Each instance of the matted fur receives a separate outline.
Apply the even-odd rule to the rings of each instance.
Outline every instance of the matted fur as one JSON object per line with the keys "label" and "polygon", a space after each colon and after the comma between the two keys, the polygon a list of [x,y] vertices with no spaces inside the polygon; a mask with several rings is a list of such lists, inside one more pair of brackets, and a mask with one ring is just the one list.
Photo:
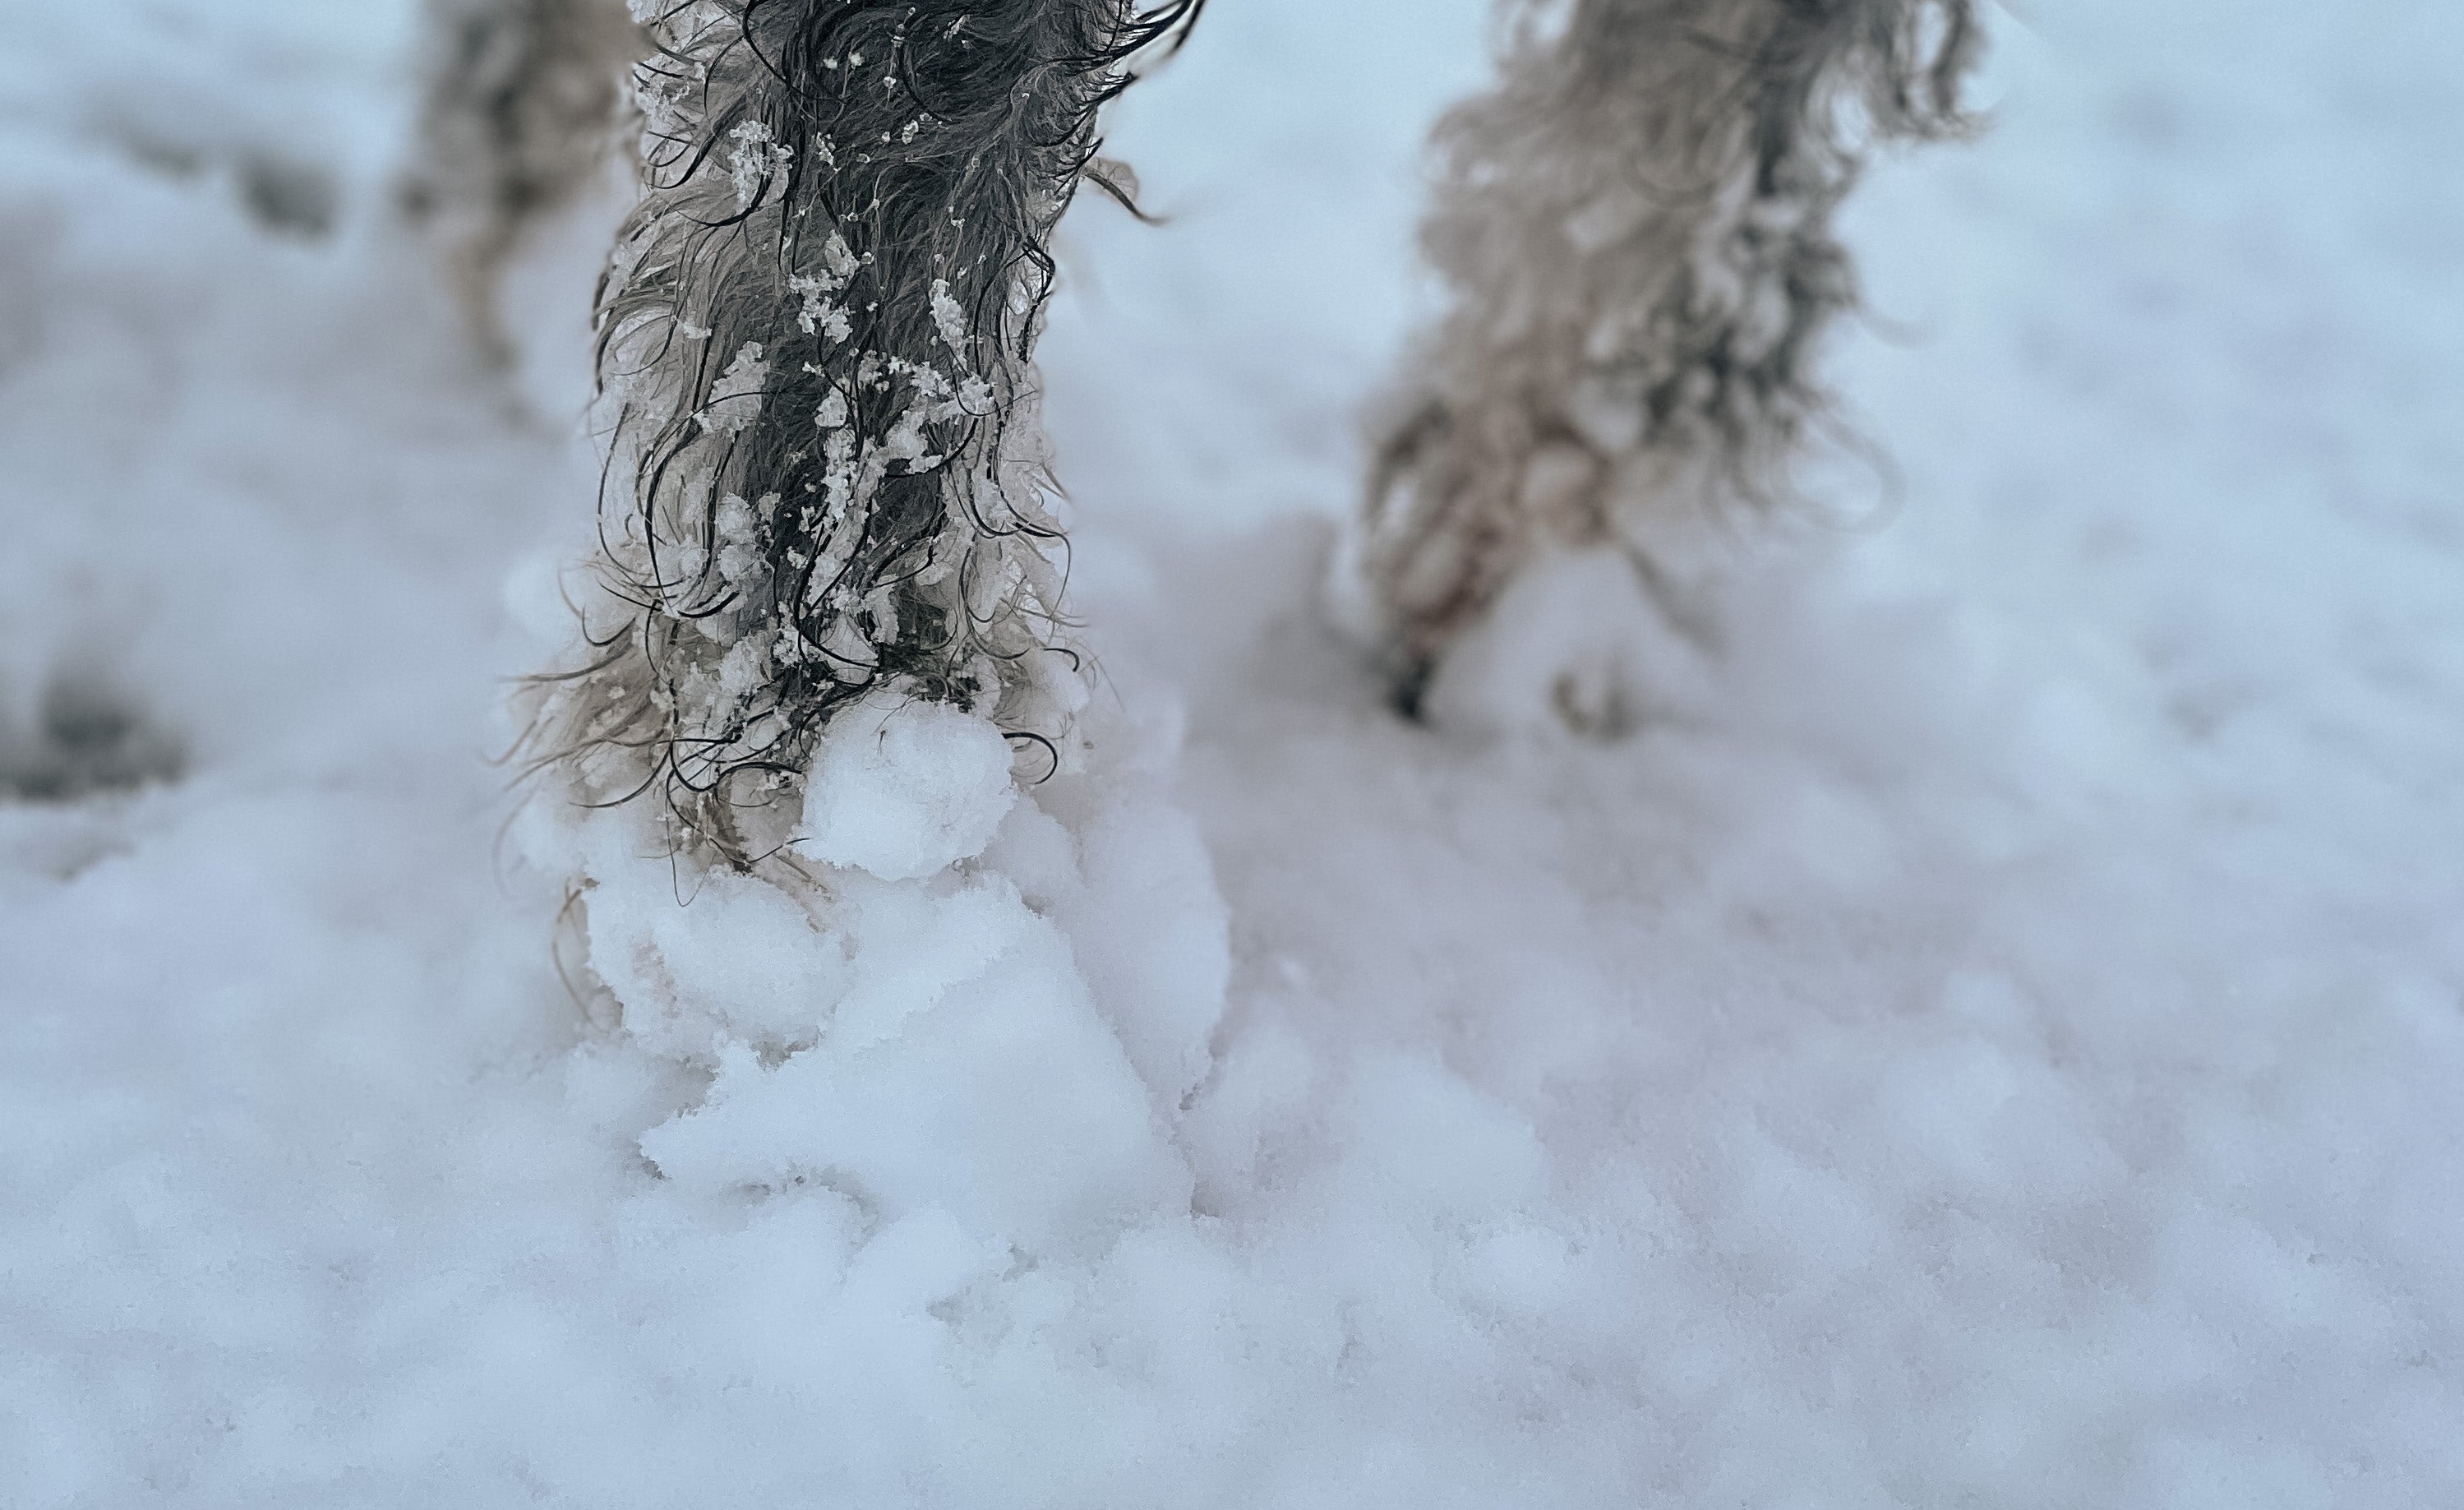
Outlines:
{"label": "matted fur", "polygon": [[538,226],[575,201],[605,170],[630,100],[625,84],[628,70],[649,51],[648,40],[622,0],[428,0],[426,90],[419,124],[418,167],[403,186],[404,203],[440,239],[454,292],[478,344],[495,361],[510,356],[494,302],[504,268]]}
{"label": "matted fur", "polygon": [[1407,707],[1442,647],[1479,618],[1539,540],[1623,545],[1648,572],[1652,535],[1684,515],[1766,507],[1788,491],[1788,459],[1826,401],[1810,366],[1815,339],[1856,297],[1852,268],[1830,225],[1869,147],[1886,139],[1947,136],[1967,126],[1958,89],[1977,45],[1971,0],[1508,0],[1503,78],[1494,91],[1455,108],[1437,128],[1441,182],[1423,231],[1427,254],[1451,290],[1451,312],[1414,362],[1414,388],[1377,451],[1359,552]]}
{"label": "matted fur", "polygon": [[676,841],[742,863],[768,849],[823,725],[838,707],[881,683],[986,714],[1024,740],[1049,740],[1082,699],[1073,658],[1056,651],[1062,582],[1031,355],[1052,277],[1049,233],[1094,163],[1096,111],[1131,81],[1130,59],[1191,22],[1201,0],[1170,0],[1145,11],[1118,0],[659,0],[646,22],[656,52],[641,71],[646,195],[623,231],[598,300],[599,366],[609,452],[601,522],[606,597],[588,625],[594,658],[538,686],[533,759],[565,767],[588,801],[613,802],[655,790],[677,820]]}

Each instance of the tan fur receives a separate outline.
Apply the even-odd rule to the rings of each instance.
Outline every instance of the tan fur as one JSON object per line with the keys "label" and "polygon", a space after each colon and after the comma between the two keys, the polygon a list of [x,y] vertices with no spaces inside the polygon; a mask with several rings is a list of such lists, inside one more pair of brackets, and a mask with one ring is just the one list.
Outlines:
{"label": "tan fur", "polygon": [[649,47],[622,0],[429,0],[428,85],[420,124],[419,167],[403,190],[406,203],[441,242],[451,283],[477,344],[495,362],[511,357],[495,302],[504,268],[540,223],[576,200],[607,167],[629,105],[627,73]]}
{"label": "tan fur", "polygon": [[1766,505],[1785,492],[1788,457],[1825,399],[1811,371],[1811,346],[1833,316],[1855,301],[1853,273],[1829,223],[1872,142],[1959,129],[1957,82],[1974,48],[1968,0],[1575,0],[1556,6],[1510,5],[1501,82],[1457,108],[1437,128],[1441,179],[1424,229],[1425,251],[1452,292],[1451,312],[1415,358],[1409,398],[1381,437],[1358,552],[1406,699],[1448,643],[1481,616],[1538,542],[1623,546],[1648,571],[1655,539],[1698,520]]}

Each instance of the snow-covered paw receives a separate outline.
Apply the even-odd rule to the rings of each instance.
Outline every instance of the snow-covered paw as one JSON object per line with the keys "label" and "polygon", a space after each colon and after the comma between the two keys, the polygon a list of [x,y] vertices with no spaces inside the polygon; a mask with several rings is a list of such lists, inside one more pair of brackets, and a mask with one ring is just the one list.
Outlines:
{"label": "snow-covered paw", "polygon": [[1111,769],[1057,782],[1052,812],[1018,790],[1007,740],[995,724],[952,707],[885,691],[841,712],[816,750],[791,851],[803,863],[749,875],[686,866],[658,851],[652,825],[627,809],[563,820],[591,978],[612,1003],[609,1046],[637,1059],[649,1085],[662,1065],[687,1072],[689,1091],[637,1126],[639,1151],[673,1190],[721,1198],[825,1188],[851,1200],[875,1223],[941,1218],[1027,1255],[1089,1255],[1126,1232],[1187,1210],[1194,1181],[1169,1131],[1181,1098],[1203,1076],[1229,973],[1226,919],[1202,841],[1150,778]]}
{"label": "snow-covered paw", "polygon": [[1425,719],[1441,729],[1483,737],[1623,738],[1653,721],[1680,718],[1706,704],[1713,674],[1704,648],[1669,618],[1624,554],[1612,550],[1549,553],[1526,565],[1485,619],[1447,649],[1434,670],[1420,704]]}
{"label": "snow-covered paw", "polygon": [[1027,911],[1007,885],[989,879],[928,905],[932,919],[888,918],[917,899],[878,897],[844,903],[836,921],[858,934],[853,983],[819,1046],[770,1064],[748,1045],[728,1045],[702,1105],[645,1134],[641,1150],[670,1179],[715,1192],[820,1185],[842,1189],[884,1221],[943,1211],[967,1228],[1038,1255],[1097,1253],[1120,1231],[1187,1208],[1191,1176],[1155,1122],[1144,1087],[1093,1006],[1060,930]]}

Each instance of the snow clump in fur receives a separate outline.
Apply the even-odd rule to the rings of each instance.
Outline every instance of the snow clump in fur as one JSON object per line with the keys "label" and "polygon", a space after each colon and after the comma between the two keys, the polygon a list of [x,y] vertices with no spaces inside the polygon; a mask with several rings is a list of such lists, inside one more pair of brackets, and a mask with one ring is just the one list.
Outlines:
{"label": "snow clump in fur", "polygon": [[952,707],[891,694],[869,697],[840,711],[824,736],[808,774],[800,849],[816,859],[891,880],[918,879],[980,854],[1016,800],[1009,744],[995,725]]}

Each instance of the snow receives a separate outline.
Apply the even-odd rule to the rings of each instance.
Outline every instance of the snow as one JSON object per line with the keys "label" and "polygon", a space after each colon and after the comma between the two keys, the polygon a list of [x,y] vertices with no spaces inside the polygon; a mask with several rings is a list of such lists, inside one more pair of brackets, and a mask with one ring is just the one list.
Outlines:
{"label": "snow", "polygon": [[1473,626],[1441,662],[1423,694],[1421,713],[1433,726],[1460,737],[1560,740],[1567,734],[1619,740],[1648,725],[1674,724],[1724,696],[1702,650],[1642,584],[1621,551],[1597,548],[1577,551],[1549,550],[1524,566],[1487,620]]}
{"label": "snow", "polygon": [[[1075,504],[1071,589],[1102,673],[1077,767],[1011,795],[988,731],[946,711],[851,737],[825,788],[878,799],[820,816],[809,888],[678,870],[648,811],[514,808],[503,684],[559,650],[559,572],[587,548],[592,458],[568,433],[593,234],[557,236],[519,274],[519,402],[484,381],[385,188],[407,116],[408,0],[8,0],[0,156],[0,1501],[12,1504],[2328,1506],[2464,1499],[2464,194],[2447,171],[2464,21],[2425,0],[2323,7],[2092,1],[1995,23],[1990,137],[1879,172],[1851,216],[1877,316],[1837,344],[1834,372],[1901,484],[1842,460],[1821,482],[1833,513],[1707,573],[1702,622],[1671,626],[1580,557],[1528,582],[1438,734],[1398,722],[1321,606],[1329,531],[1359,476],[1355,430],[1425,294],[1408,272],[1419,135],[1480,73],[1475,0],[1214,6],[1188,52],[1127,99],[1113,130],[1164,230],[1089,202],[1068,223],[1045,402]],[[72,769],[145,786],[62,801]],[[1591,733],[1550,733],[1563,673]]]}
{"label": "snow", "polygon": [[831,721],[809,769],[799,850],[829,865],[855,867],[888,880],[918,879],[978,855],[988,845],[1015,798],[1009,744],[997,725],[953,707],[920,700],[911,691],[892,685],[860,699]]}

